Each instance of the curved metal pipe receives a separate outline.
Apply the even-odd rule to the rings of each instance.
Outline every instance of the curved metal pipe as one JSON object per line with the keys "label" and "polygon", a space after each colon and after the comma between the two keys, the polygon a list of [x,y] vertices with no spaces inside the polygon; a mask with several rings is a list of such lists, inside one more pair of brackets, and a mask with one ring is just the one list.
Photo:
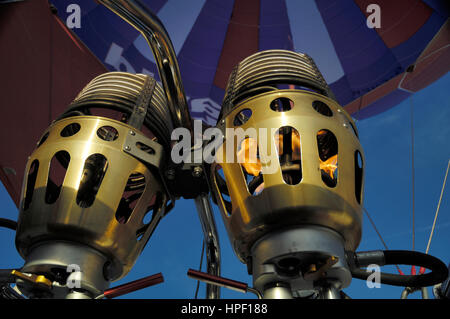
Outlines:
{"label": "curved metal pipe", "polygon": [[427,287],[415,288],[410,287],[406,287],[402,292],[401,297],[401,299],[408,299],[408,296],[413,293],[419,290],[420,290],[422,295],[422,299],[429,299],[429,295],[428,292]]}
{"label": "curved metal pipe", "polygon": [[[195,198],[195,202],[201,223],[202,228],[204,235],[204,239],[206,247],[207,257],[207,270],[208,274],[219,277],[220,275],[220,249],[217,231],[212,209],[208,194],[202,194]],[[207,283],[206,292],[207,299],[220,299],[220,288],[219,286]]]}
{"label": "curved metal pipe", "polygon": [[[184,127],[193,132],[189,111],[176,56],[171,40],[165,28],[159,18],[154,14],[139,0],[97,0],[102,4],[126,21],[140,32],[147,41],[154,55],[165,92],[174,127]],[[212,275],[220,276],[220,250],[216,226],[209,199],[207,194],[198,196],[195,200],[207,246],[207,261],[208,273]],[[220,288],[212,285],[207,285],[207,298],[211,299],[220,298]]]}
{"label": "curved metal pipe", "polygon": [[168,33],[159,18],[154,14],[139,0],[96,0],[126,21],[140,32],[147,41],[155,57],[160,76],[166,95],[174,127],[183,127],[188,128],[192,133],[192,126],[188,106],[174,49]]}

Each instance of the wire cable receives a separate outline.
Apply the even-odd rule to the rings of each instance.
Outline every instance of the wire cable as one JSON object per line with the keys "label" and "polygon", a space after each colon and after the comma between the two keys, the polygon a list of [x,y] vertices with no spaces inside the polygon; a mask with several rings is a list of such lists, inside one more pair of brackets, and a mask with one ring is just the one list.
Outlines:
{"label": "wire cable", "polygon": [[415,173],[414,152],[414,143],[415,145],[414,136],[414,109],[413,105],[412,96],[410,98],[410,114],[411,126],[410,124],[411,130],[411,163],[412,175],[411,173],[412,179],[412,251],[416,250],[415,249]]}
{"label": "wire cable", "polygon": [[[365,207],[363,207],[363,209],[371,224],[377,234],[383,245],[386,250],[388,250],[389,249],[387,245],[383,239],[382,235],[381,234],[377,228],[374,222],[369,213]],[[403,275],[403,273],[397,264],[396,266],[398,272]]]}
{"label": "wire cable", "polygon": [[388,250],[389,249],[387,245],[383,239],[382,235],[381,234],[377,228],[374,222],[369,213],[365,207],[363,207],[363,209],[371,224],[377,234],[383,245],[386,250]]}
{"label": "wire cable", "polygon": [[447,166],[446,172],[443,183],[439,200],[432,227],[428,242],[426,250],[426,254],[428,254],[430,247],[431,242],[434,232],[438,215],[439,213],[440,207],[442,200],[446,184],[448,174],[450,166],[450,159]]}

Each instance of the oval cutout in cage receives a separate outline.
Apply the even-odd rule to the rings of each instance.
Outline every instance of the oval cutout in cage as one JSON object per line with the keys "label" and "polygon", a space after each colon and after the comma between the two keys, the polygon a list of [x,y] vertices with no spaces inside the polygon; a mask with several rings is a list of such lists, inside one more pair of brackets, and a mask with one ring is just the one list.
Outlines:
{"label": "oval cutout in cage", "polygon": [[63,137],[69,137],[74,135],[80,131],[81,127],[81,125],[77,123],[71,123],[63,128],[60,134],[62,138]]}
{"label": "oval cutout in cage", "polygon": [[131,173],[128,179],[125,187],[115,215],[117,221],[122,224],[126,224],[133,213],[134,209],[141,197],[145,189],[146,184],[144,175],[140,173]]}
{"label": "oval cutout in cage", "polygon": [[47,139],[49,135],[49,132],[46,132],[42,137],[37,144],[37,148],[39,148]]}
{"label": "oval cutout in cage", "polygon": [[[159,210],[161,209],[162,201],[162,193],[158,192],[152,198],[149,203],[149,206],[147,207],[147,211],[142,220],[142,223],[144,226],[137,230],[136,235],[137,241],[141,241],[145,234],[145,233],[150,226],[152,222],[154,222]],[[151,238],[151,233],[150,235],[148,238]],[[154,226],[152,232],[155,229]]]}
{"label": "oval cutout in cage", "polygon": [[119,135],[118,130],[111,126],[101,126],[97,131],[97,136],[101,139],[107,141],[113,141],[117,139]]}
{"label": "oval cutout in cage", "polygon": [[317,141],[319,157],[319,165],[323,182],[329,187],[334,187],[337,185],[338,171],[338,142],[335,136],[331,131],[325,129],[321,129],[317,134]]}
{"label": "oval cutout in cage", "polygon": [[251,109],[244,109],[239,112],[238,113],[234,118],[233,124],[236,126],[240,126],[244,124],[249,120],[252,115],[252,113]]}
{"label": "oval cutout in cage", "polygon": [[149,225],[153,220],[159,207],[158,206],[158,205],[160,201],[159,197],[162,195],[159,193],[153,195],[151,200],[150,200],[148,208],[147,206],[147,211],[142,220],[142,223],[145,225]]}
{"label": "oval cutout in cage", "polygon": [[328,105],[321,101],[320,101],[317,100],[312,103],[313,108],[319,113],[325,116],[329,117],[333,116],[333,112],[332,111]]}
{"label": "oval cutout in cage", "polygon": [[363,162],[361,154],[358,150],[355,153],[354,157],[355,163],[355,193],[356,199],[359,204],[361,204],[362,187],[363,171]]}
{"label": "oval cutout in cage", "polygon": [[28,173],[26,185],[25,197],[23,201],[23,210],[27,210],[31,204],[35,186],[36,181],[39,167],[39,162],[38,160],[34,160],[30,166]]}
{"label": "oval cutout in cage", "polygon": [[248,190],[251,195],[257,195],[261,193],[264,188],[264,184],[262,170],[262,165],[259,157],[259,153],[258,144],[255,138],[248,137],[243,139],[239,145],[237,155],[237,159],[240,164],[242,173],[246,182]]}
{"label": "oval cutout in cage", "polygon": [[80,207],[85,208],[90,207],[94,202],[97,193],[99,189],[108,167],[108,162],[105,156],[99,153],[90,155],[86,160],[82,173],[76,199],[76,202]]}
{"label": "oval cutout in cage", "polygon": [[288,126],[279,128],[275,133],[275,143],[277,148],[279,161],[284,182],[289,185],[298,185],[302,179],[301,154],[301,147],[300,136],[298,132],[295,128]]}
{"label": "oval cutout in cage", "polygon": [[70,156],[68,152],[64,151],[58,151],[53,157],[50,163],[49,172],[46,189],[45,198],[45,202],[48,204],[52,204],[56,202],[59,197],[66,174],[70,161]]}
{"label": "oval cutout in cage", "polygon": [[294,102],[291,100],[287,98],[283,97],[273,100],[270,104],[270,108],[274,111],[279,112],[285,112],[291,110],[294,106]]}

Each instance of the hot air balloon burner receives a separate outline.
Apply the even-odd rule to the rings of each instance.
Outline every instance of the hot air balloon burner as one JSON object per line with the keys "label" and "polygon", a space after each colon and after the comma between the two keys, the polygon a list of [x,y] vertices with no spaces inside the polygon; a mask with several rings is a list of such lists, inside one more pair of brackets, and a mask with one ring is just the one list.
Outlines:
{"label": "hot air balloon burner", "polygon": [[107,288],[110,282],[120,279],[129,272],[161,218],[170,209],[167,205],[169,198],[161,173],[164,168],[166,148],[170,147],[167,140],[171,127],[170,115],[166,111],[165,95],[157,82],[151,76],[112,72],[98,76],[87,85],[76,98],[65,113],[46,130],[27,162],[20,206],[20,213],[16,238],[16,246],[25,263],[21,271],[25,273],[43,275],[52,283],[52,287],[44,287],[19,280],[19,287],[27,296],[53,298],[93,298]]}
{"label": "hot air balloon burner", "polygon": [[305,55],[283,50],[270,50],[257,53],[242,61],[233,71],[229,80],[220,118],[217,126],[223,133],[225,142],[216,150],[216,159],[211,168],[211,184],[233,247],[240,260],[247,264],[249,273],[253,275],[254,287],[266,296],[279,296],[303,297],[315,294],[336,295],[332,291],[348,286],[352,280],[346,259],[346,251],[355,251],[361,239],[363,167],[363,153],[353,120],[335,100],[326,83],[311,58]]}

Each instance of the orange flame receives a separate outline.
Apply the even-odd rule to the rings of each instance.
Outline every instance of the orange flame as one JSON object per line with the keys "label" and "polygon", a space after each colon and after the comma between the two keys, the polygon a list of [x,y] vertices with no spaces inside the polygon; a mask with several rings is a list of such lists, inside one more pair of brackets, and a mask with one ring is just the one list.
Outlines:
{"label": "orange flame", "polygon": [[[256,157],[257,149],[257,143],[255,139],[251,138],[245,138],[241,143],[240,149],[237,153],[238,162],[243,166],[247,173],[257,177],[261,172],[261,164],[260,160]],[[300,138],[298,132],[292,132],[292,160],[300,160]],[[283,151],[283,135],[277,133],[275,136],[275,142],[279,155],[282,155]]]}
{"label": "orange flame", "polygon": [[[258,176],[262,170],[261,162],[257,157],[257,143],[255,139],[251,138],[246,138],[241,143],[240,149],[237,153],[237,158],[239,162],[248,174],[255,176]],[[324,161],[320,160],[320,170],[322,170],[332,178],[334,178],[334,174],[338,167],[337,164],[338,156],[337,154]],[[301,156],[300,151],[300,138],[297,132],[292,132],[292,160],[299,160]],[[282,155],[283,149],[283,135],[278,133],[275,137],[275,142],[279,155]],[[258,186],[255,192],[257,194],[261,192],[264,188],[264,183]],[[321,135],[326,133],[326,131],[319,131],[318,134]]]}
{"label": "orange flame", "polygon": [[255,139],[251,138],[245,138],[241,143],[240,149],[237,153],[237,157],[238,161],[244,168],[247,173],[257,177],[261,171],[261,164],[260,160],[256,157],[257,151],[257,143]]}
{"label": "orange flame", "polygon": [[[261,173],[262,169],[260,160],[256,157],[257,149],[257,143],[255,139],[251,138],[245,138],[241,143],[239,151],[237,153],[238,162],[240,163],[247,173],[257,177]],[[297,131],[292,132],[292,160],[300,160],[300,137]],[[283,135],[278,133],[275,136],[275,142],[277,150],[279,155],[282,155],[283,151]],[[264,188],[264,183],[261,183],[256,189],[254,193],[257,194],[261,193]]]}
{"label": "orange flame", "polygon": [[[337,168],[337,154],[333,156],[324,161],[323,161],[320,159],[319,158],[320,164],[320,169],[324,171],[326,173],[332,178],[334,178],[334,174]],[[325,130],[321,130],[316,134],[319,136],[325,135],[328,132]]]}
{"label": "orange flame", "polygon": [[324,161],[320,160],[320,169],[327,173],[332,179],[334,176],[334,174],[337,168],[337,158],[338,158],[337,154]]}

